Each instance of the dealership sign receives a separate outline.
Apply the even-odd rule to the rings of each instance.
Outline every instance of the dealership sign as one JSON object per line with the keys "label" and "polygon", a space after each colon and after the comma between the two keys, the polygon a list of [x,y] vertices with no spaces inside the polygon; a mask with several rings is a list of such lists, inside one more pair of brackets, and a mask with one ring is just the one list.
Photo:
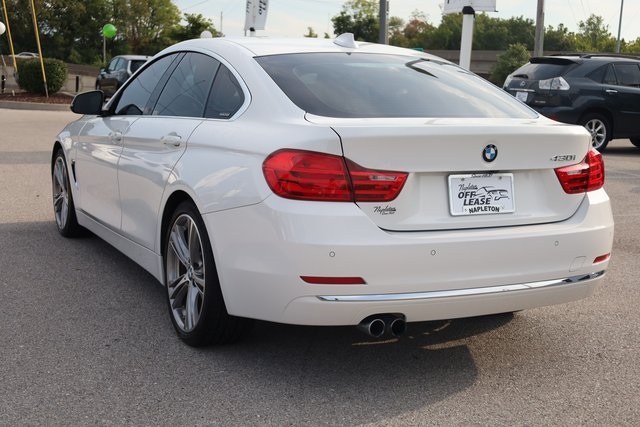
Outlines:
{"label": "dealership sign", "polygon": [[462,12],[464,7],[469,6],[473,8],[475,12],[496,12],[496,0],[445,0],[443,7],[443,14],[447,14],[458,13]]}

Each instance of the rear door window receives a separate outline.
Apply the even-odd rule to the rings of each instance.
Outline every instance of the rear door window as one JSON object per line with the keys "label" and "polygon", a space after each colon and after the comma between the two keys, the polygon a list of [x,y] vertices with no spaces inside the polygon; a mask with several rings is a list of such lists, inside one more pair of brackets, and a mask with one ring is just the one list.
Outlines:
{"label": "rear door window", "polygon": [[215,79],[207,105],[205,117],[209,118],[228,119],[232,117],[240,108],[244,104],[245,97],[240,85],[235,77],[227,67],[221,64]]}
{"label": "rear door window", "polygon": [[606,84],[617,85],[618,83],[615,71],[612,65],[608,65],[606,71],[603,81]]}
{"label": "rear door window", "polygon": [[640,87],[640,69],[637,64],[615,64],[616,75],[618,76],[618,82],[620,85],[632,87]]}
{"label": "rear door window", "polygon": [[195,53],[187,53],[177,66],[163,89],[153,110],[152,115],[195,117],[203,117],[206,101],[215,75],[220,63],[207,55]]}

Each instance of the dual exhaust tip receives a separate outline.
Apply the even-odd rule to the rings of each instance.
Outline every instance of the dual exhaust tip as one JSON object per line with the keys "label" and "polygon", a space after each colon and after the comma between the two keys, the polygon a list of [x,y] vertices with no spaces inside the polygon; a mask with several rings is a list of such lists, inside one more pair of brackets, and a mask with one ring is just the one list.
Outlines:
{"label": "dual exhaust tip", "polygon": [[368,335],[375,338],[380,338],[385,335],[395,337],[401,336],[406,330],[406,323],[405,316],[401,314],[378,314],[369,316],[360,322],[358,328]]}

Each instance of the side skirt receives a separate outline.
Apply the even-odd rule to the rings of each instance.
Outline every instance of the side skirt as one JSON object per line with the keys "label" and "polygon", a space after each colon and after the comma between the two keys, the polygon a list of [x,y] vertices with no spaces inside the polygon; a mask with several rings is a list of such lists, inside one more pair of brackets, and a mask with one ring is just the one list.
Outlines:
{"label": "side skirt", "polygon": [[164,286],[164,271],[162,257],[154,252],[126,238],[107,227],[90,216],[79,210],[76,210],[77,219],[79,224],[92,232],[121,252],[150,273]]}

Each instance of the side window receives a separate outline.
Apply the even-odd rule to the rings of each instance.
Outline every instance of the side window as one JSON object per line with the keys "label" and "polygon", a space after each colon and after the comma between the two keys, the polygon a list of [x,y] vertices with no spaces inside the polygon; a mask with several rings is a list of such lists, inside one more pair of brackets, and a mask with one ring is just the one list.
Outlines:
{"label": "side window", "polygon": [[114,58],[109,64],[107,68],[108,71],[112,71],[116,70],[117,63],[120,61],[120,58]]}
{"label": "side window", "polygon": [[618,76],[620,85],[634,87],[640,87],[640,68],[635,64],[616,64],[615,67],[617,76]]}
{"label": "side window", "polygon": [[227,119],[233,116],[243,104],[245,99],[240,85],[237,80],[227,67],[221,65],[214,82],[207,104],[205,115],[208,118]]}
{"label": "side window", "polygon": [[595,82],[600,83],[602,83],[604,79],[605,74],[607,71],[609,66],[605,65],[598,68],[589,74],[587,77]]}
{"label": "side window", "polygon": [[124,59],[121,58],[118,62],[115,67],[115,70],[120,71],[126,70],[128,61]]}
{"label": "side window", "polygon": [[617,81],[616,75],[614,69],[612,65],[608,65],[608,67],[604,77],[603,83],[607,84],[616,85],[618,84]]}
{"label": "side window", "polygon": [[162,91],[152,113],[154,115],[193,117],[203,117],[206,102],[213,79],[220,64],[217,60],[203,54],[187,53],[173,72]]}
{"label": "side window", "polygon": [[163,57],[156,61],[145,69],[135,79],[130,82],[124,90],[114,109],[116,115],[142,115],[149,100],[156,86],[171,64],[178,54]]}

